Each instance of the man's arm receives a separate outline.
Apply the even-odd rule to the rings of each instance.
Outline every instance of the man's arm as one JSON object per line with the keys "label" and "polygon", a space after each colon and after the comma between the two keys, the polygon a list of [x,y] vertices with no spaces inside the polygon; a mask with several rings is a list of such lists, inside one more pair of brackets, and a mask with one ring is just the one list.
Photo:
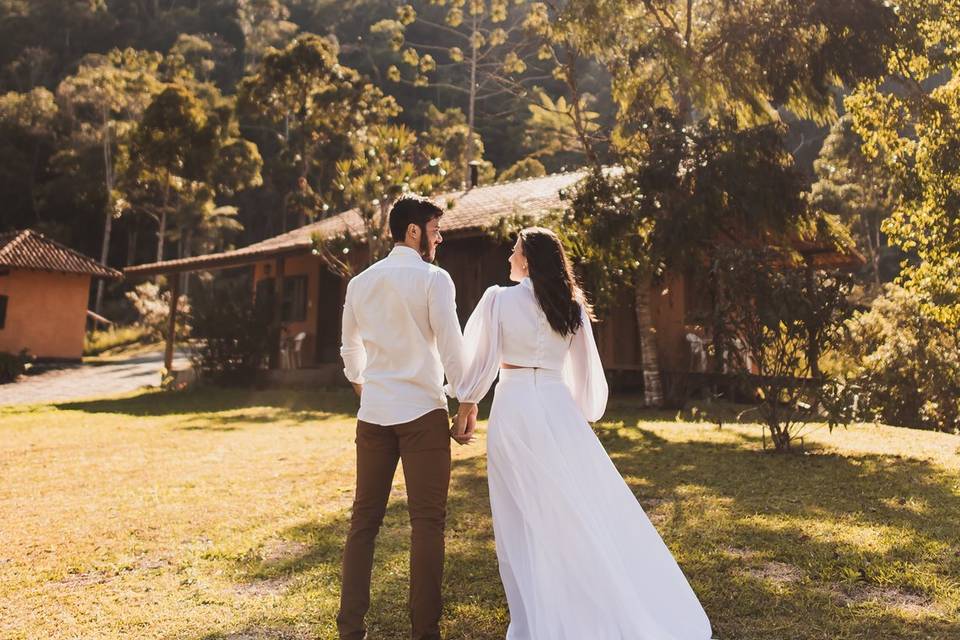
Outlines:
{"label": "man's arm", "polygon": [[428,308],[430,325],[434,332],[439,353],[449,387],[455,393],[461,381],[463,373],[463,337],[456,309],[456,296],[454,283],[446,271],[440,270],[435,275],[428,292]]}
{"label": "man's arm", "polygon": [[349,285],[344,305],[342,320],[342,341],[340,353],[344,363],[344,375],[351,383],[358,396],[362,394],[362,386],[365,381],[362,374],[366,366],[367,356],[351,302]]}

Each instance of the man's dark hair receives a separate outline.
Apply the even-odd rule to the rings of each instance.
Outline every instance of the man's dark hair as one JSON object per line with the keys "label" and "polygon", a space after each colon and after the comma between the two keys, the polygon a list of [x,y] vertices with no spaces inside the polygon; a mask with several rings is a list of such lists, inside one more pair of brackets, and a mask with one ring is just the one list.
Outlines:
{"label": "man's dark hair", "polygon": [[392,237],[395,242],[401,242],[405,240],[407,228],[411,224],[415,224],[420,227],[424,235],[426,234],[426,224],[432,219],[441,217],[444,213],[443,209],[424,197],[413,195],[406,195],[399,198],[393,205],[389,214],[389,224]]}

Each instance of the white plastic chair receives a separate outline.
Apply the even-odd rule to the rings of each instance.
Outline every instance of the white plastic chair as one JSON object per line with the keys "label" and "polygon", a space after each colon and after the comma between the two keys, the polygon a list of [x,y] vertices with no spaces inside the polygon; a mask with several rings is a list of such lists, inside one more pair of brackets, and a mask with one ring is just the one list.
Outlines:
{"label": "white plastic chair", "polygon": [[695,372],[705,372],[707,368],[707,356],[703,339],[695,333],[687,333],[685,337],[690,346],[691,370]]}
{"label": "white plastic chair", "polygon": [[306,337],[306,332],[300,332],[292,339],[292,348],[290,356],[287,357],[292,361],[288,363],[288,367],[297,368],[297,369],[301,368],[301,355],[302,345]]}

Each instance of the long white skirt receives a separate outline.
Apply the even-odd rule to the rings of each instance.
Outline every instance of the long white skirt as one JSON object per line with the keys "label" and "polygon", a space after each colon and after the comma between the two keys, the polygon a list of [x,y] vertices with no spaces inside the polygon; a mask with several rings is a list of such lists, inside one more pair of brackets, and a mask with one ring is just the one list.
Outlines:
{"label": "long white skirt", "polygon": [[679,567],[577,407],[558,370],[506,369],[501,370],[488,427],[488,473],[497,555],[511,618],[506,640],[707,640],[712,636],[708,618]]}

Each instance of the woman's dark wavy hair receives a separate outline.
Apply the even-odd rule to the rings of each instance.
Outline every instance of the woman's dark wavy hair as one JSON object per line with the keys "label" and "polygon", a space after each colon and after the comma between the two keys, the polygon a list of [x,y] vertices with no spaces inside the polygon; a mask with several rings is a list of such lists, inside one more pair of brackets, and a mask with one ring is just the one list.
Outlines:
{"label": "woman's dark wavy hair", "polygon": [[544,312],[551,327],[563,336],[574,334],[582,326],[581,305],[591,313],[570,262],[557,235],[551,230],[540,227],[530,227],[520,231],[519,236],[523,254],[526,260],[536,299]]}

